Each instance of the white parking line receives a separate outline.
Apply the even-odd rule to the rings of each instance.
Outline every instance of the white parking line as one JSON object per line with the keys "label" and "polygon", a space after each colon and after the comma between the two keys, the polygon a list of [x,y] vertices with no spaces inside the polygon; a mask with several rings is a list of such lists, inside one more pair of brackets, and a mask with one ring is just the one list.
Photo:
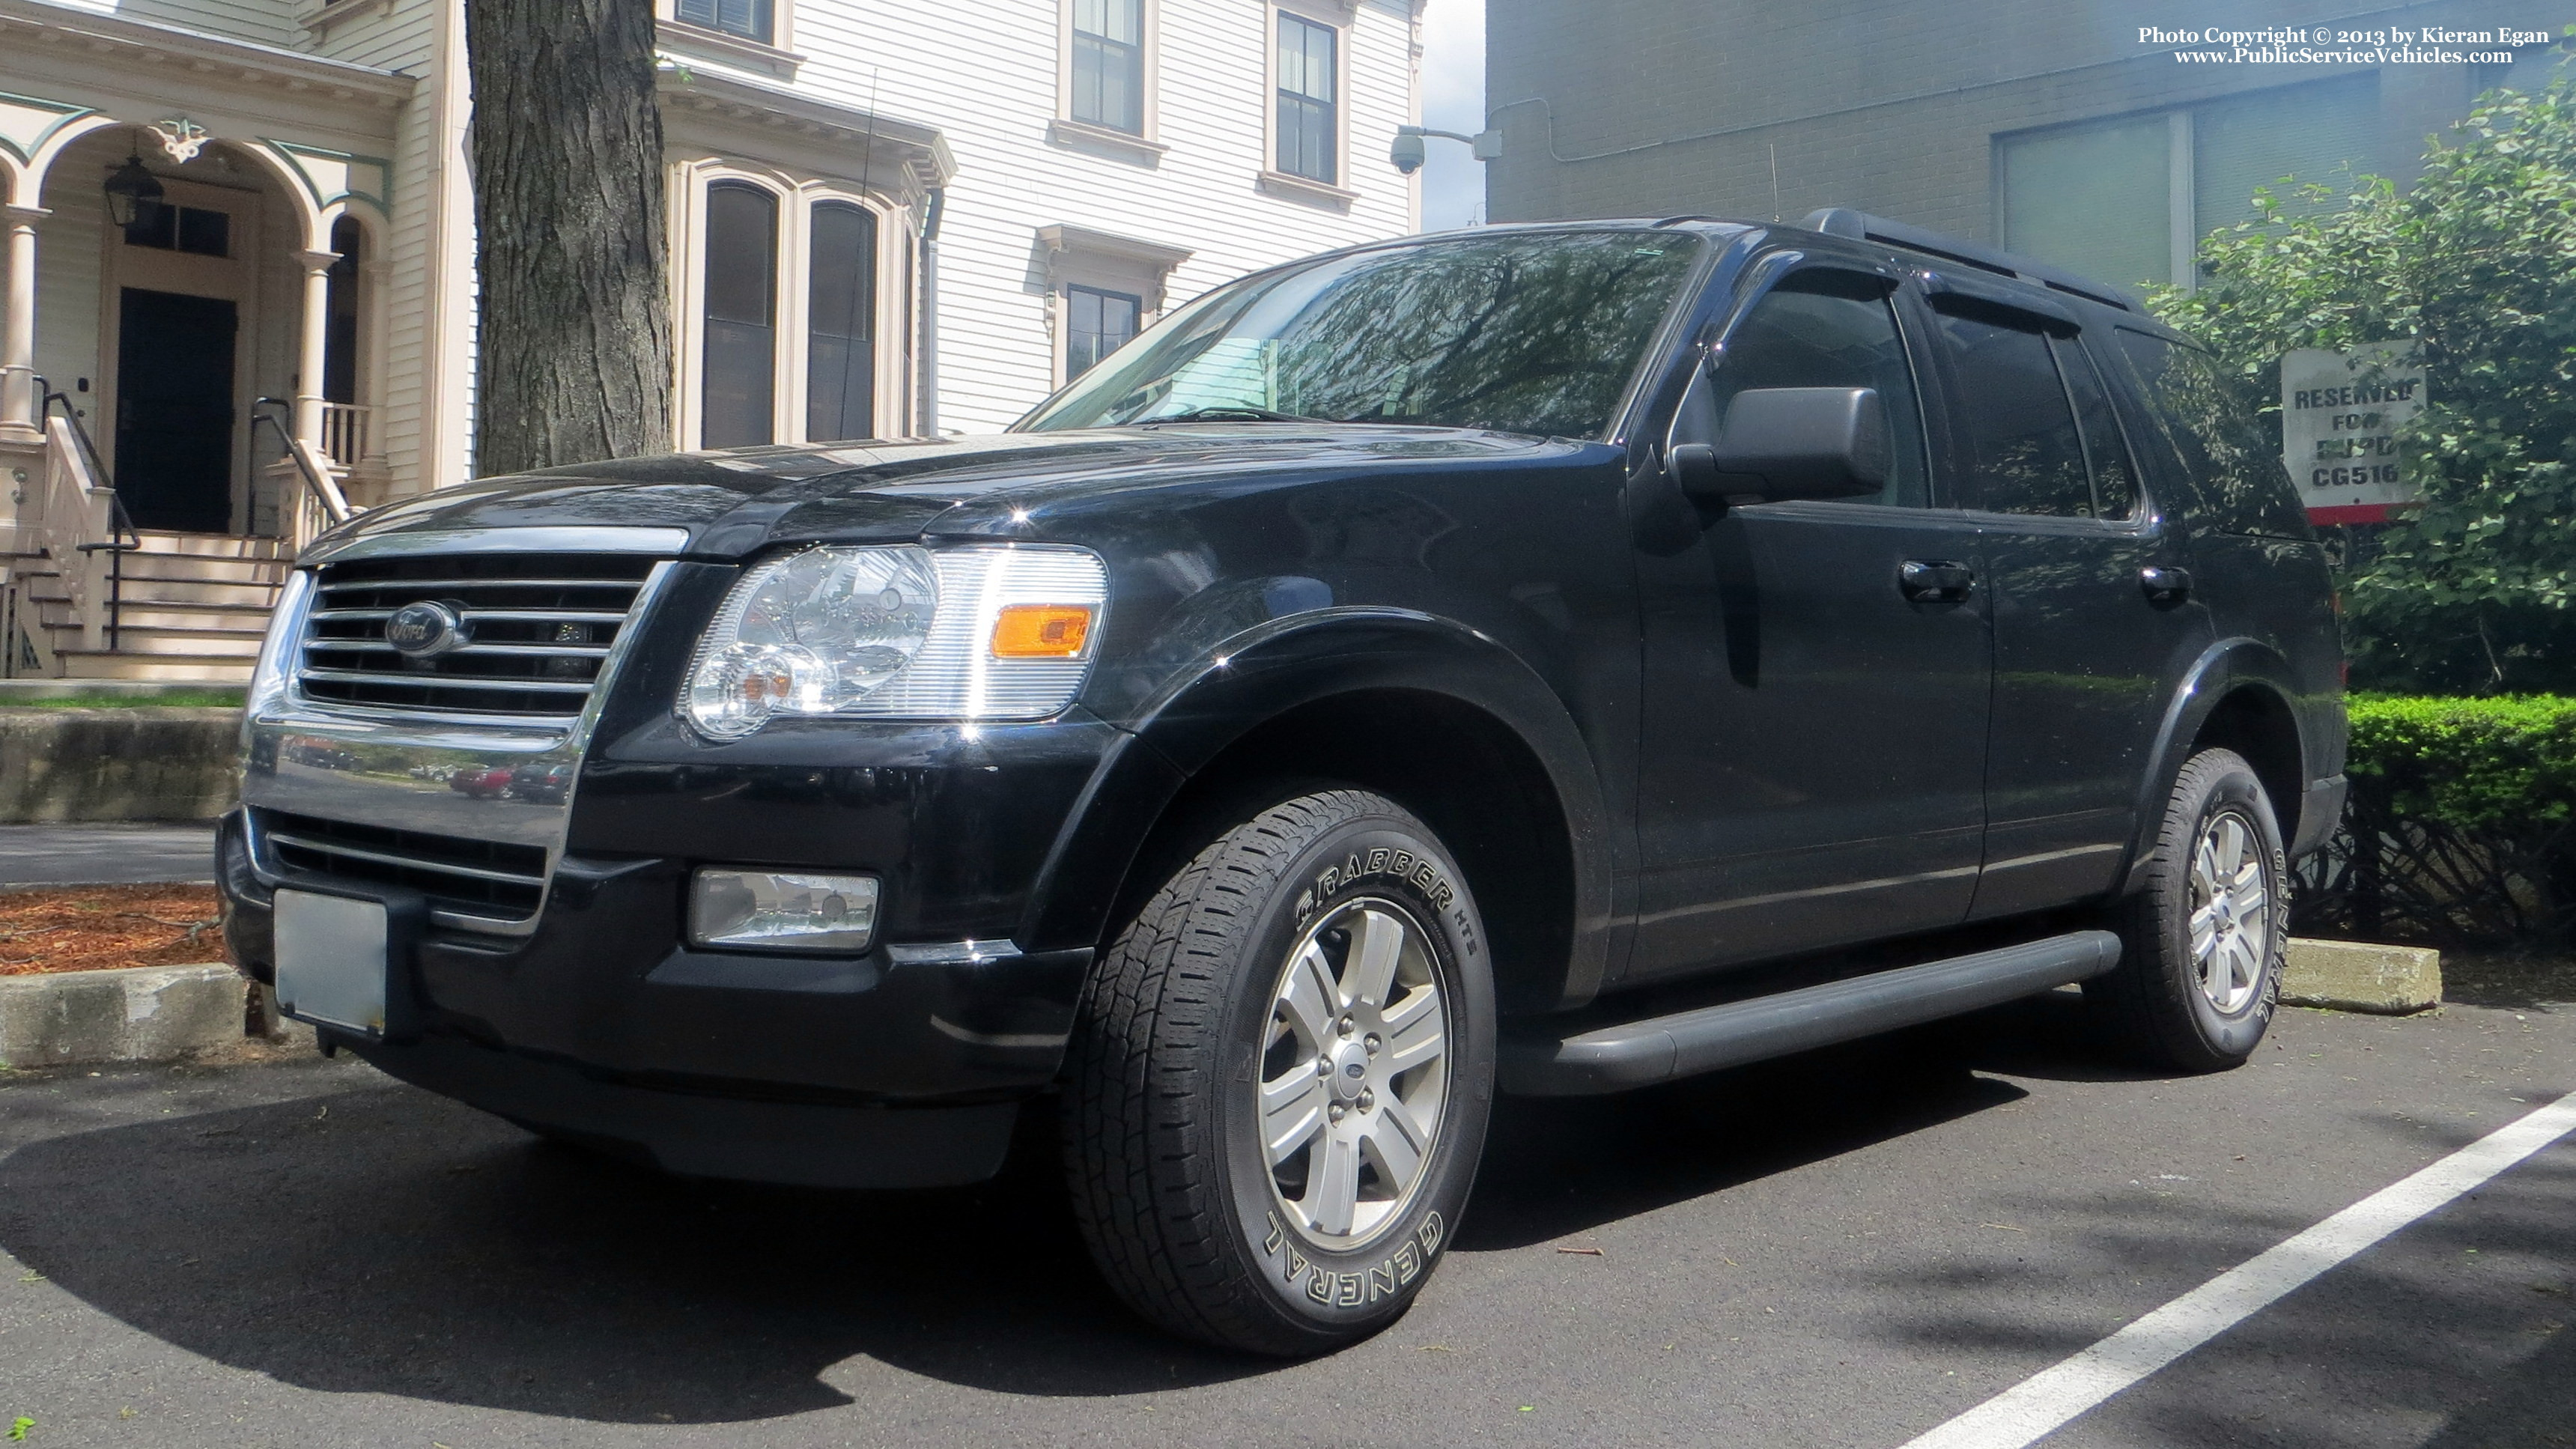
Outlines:
{"label": "white parking line", "polygon": [[2023,1449],[2368,1247],[2536,1154],[2576,1128],[2576,1092],[2531,1112],[2398,1183],[2389,1186],[2134,1321],[2106,1338],[1911,1441],[1902,1449]]}

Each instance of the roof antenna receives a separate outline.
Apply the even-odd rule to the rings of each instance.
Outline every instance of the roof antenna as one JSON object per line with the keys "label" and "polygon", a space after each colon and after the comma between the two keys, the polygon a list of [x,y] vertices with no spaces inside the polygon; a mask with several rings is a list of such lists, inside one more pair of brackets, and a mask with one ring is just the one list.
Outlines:
{"label": "roof antenna", "polygon": [[1775,223],[1781,220],[1779,181],[1777,167],[1777,151],[1776,141],[1769,144],[1770,173],[1774,204],[1774,212],[1773,219]]}

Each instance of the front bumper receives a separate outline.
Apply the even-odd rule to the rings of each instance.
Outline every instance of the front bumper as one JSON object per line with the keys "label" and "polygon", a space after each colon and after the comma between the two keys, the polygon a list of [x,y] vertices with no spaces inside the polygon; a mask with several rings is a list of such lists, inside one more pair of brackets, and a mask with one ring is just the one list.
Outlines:
{"label": "front bumper", "polygon": [[[1088,717],[990,728],[794,720],[722,746],[688,733],[670,709],[691,648],[734,570],[673,562],[652,573],[579,716],[542,720],[362,710],[306,697],[287,668],[253,698],[245,724],[244,807],[225,819],[218,852],[231,949],[255,977],[274,980],[273,892],[293,886],[413,902],[389,964],[388,999],[404,1003],[383,1040],[324,1030],[392,1074],[542,1130],[631,1148],[676,1171],[838,1185],[922,1185],[972,1180],[994,1170],[1018,1103],[1055,1079],[1092,952],[1086,943],[1028,937],[1041,877],[1092,778],[1123,735]],[[685,943],[686,887],[700,863],[875,874],[885,884],[876,946],[855,955],[699,950]],[[277,627],[291,641],[302,623],[287,607]]]}
{"label": "front bumper", "polygon": [[[595,861],[567,855],[557,865],[547,906],[527,935],[513,939],[431,929],[389,966],[412,1009],[405,1030],[382,1042],[322,1029],[392,1075],[541,1130],[627,1144],[673,1171],[836,1186],[920,1186],[976,1180],[997,1168],[1018,1100],[1044,1087],[1057,1072],[1091,950],[1023,953],[1005,941],[881,946],[855,958],[703,951],[681,944],[688,862],[659,859]],[[243,812],[226,818],[218,843],[228,944],[256,977],[273,979],[272,886],[253,872]],[[285,872],[278,885],[351,886]]]}

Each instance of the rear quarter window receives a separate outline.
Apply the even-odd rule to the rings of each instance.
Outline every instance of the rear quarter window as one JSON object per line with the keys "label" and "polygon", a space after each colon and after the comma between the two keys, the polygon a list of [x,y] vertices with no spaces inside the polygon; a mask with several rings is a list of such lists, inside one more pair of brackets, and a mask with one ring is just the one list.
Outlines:
{"label": "rear quarter window", "polygon": [[2196,506],[2196,525],[2224,532],[2301,540],[2314,535],[2274,445],[2204,351],[2140,332],[2115,328],[2117,358],[2126,366],[2156,424],[2147,445],[2164,452]]}

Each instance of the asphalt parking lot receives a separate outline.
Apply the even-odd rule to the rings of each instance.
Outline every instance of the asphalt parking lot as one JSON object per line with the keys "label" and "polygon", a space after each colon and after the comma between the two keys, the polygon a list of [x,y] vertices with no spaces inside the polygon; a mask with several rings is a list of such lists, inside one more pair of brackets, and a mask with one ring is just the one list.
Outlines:
{"label": "asphalt parking lot", "polygon": [[[1037,1174],[974,1191],[869,1197],[675,1181],[576,1155],[342,1061],[16,1077],[0,1087],[0,1423],[26,1417],[32,1445],[699,1445],[1269,1444],[1899,1446],[2285,1238],[2576,1087],[2576,1011],[2505,993],[2429,1017],[2386,1019],[2287,1011],[2256,1064],[2215,1078],[2153,1079],[2104,1069],[2059,995],[1923,1032],[1623,1098],[1504,1105],[1473,1208],[1427,1297],[1391,1333],[1331,1358],[1291,1365],[1178,1346],[1129,1319],[1090,1275],[1068,1221]],[[2044,1440],[2050,1445],[2576,1446],[2576,1137],[2568,1137],[2330,1271]]]}

